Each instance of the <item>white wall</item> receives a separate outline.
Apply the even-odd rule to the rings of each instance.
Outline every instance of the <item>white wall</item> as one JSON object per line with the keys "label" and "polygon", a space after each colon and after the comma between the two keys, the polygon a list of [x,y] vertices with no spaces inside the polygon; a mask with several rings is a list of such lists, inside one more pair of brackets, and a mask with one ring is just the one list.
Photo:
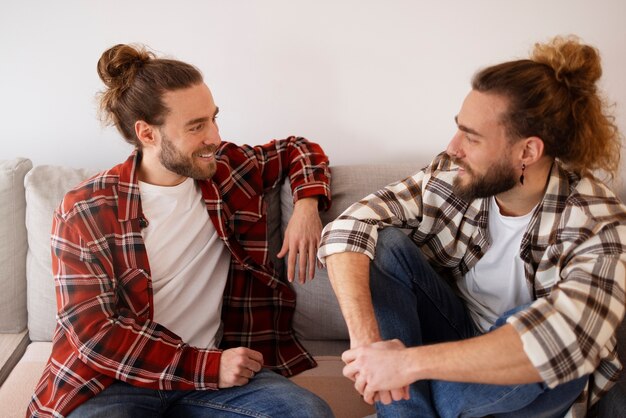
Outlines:
{"label": "white wall", "polygon": [[334,164],[420,160],[443,149],[455,128],[453,118],[469,88],[470,76],[480,67],[510,59],[526,57],[534,42],[546,40],[554,35],[574,33],[601,50],[605,70],[602,85],[614,103],[620,129],[626,133],[626,82],[623,74],[626,67],[626,3],[622,0],[536,0],[514,1],[489,0],[457,1],[282,0],[176,1],[134,0],[81,1],[7,1],[0,6],[0,159],[27,156],[37,164],[61,164],[80,167],[106,168],[124,159],[130,150],[113,127],[102,127],[97,119],[95,94],[102,86],[95,69],[100,54],[115,43],[143,42],[159,52],[197,65],[203,72],[221,110],[219,120],[223,139],[254,144],[293,134],[305,136],[323,145]]}

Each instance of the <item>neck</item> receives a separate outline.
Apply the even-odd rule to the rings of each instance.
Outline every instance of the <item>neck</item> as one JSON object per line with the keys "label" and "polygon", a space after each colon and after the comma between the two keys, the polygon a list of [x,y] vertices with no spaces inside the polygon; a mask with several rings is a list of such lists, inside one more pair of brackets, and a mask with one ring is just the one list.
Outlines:
{"label": "neck", "polygon": [[164,167],[156,156],[149,152],[143,152],[142,158],[138,170],[138,179],[143,182],[146,183],[159,186],[175,186],[185,181],[187,177],[175,173]]}
{"label": "neck", "polygon": [[496,201],[502,214],[506,216],[522,216],[530,212],[543,198],[550,174],[553,161],[552,159],[546,159],[526,168],[524,175],[525,179],[524,184],[519,183],[511,189],[505,192],[495,196]]}

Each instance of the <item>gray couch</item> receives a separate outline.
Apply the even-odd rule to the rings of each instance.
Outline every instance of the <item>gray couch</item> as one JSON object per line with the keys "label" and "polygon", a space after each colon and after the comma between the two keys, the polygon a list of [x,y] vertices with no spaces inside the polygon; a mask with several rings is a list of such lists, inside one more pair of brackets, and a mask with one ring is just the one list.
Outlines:
{"label": "gray couch", "polygon": [[[55,322],[56,304],[51,269],[49,232],[51,228],[51,214],[67,190],[92,174],[94,170],[73,169],[65,167],[41,166],[34,167],[28,159],[0,160],[0,385],[0,415],[4,417],[22,417],[35,384],[38,380],[51,349],[51,340]],[[348,333],[331,288],[325,270],[318,270],[314,280],[304,285],[294,284],[299,299],[293,325],[303,344],[317,357],[319,367],[292,378],[299,384],[317,393],[329,402],[337,417],[361,417],[374,413],[373,408],[363,402],[352,387],[352,383],[341,375],[342,363],[338,357],[348,346]],[[324,224],[333,219],[351,203],[381,187],[416,171],[427,159],[414,164],[398,164],[362,166],[338,166],[332,168],[333,204],[331,210],[321,215]],[[278,252],[280,239],[293,208],[289,185],[285,184],[268,195],[268,213],[271,238],[270,245],[274,254]],[[599,405],[600,415],[608,417],[626,416],[626,380],[622,376],[622,381]],[[626,359],[626,331],[623,324],[619,334],[622,358]]]}

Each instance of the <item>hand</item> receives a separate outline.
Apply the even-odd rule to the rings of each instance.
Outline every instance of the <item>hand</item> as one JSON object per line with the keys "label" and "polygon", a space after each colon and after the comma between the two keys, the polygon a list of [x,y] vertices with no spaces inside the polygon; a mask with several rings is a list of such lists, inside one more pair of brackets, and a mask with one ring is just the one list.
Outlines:
{"label": "hand", "polygon": [[398,340],[376,342],[366,346],[354,348],[343,353],[342,359],[346,364],[342,374],[355,382],[355,388],[363,397],[367,403],[373,404],[375,400],[386,404],[403,399],[409,399],[408,385],[414,382],[407,371],[408,367],[406,355],[406,347]]}
{"label": "hand", "polygon": [[[381,402],[386,405],[391,403],[394,400],[409,399],[408,385],[401,388],[390,390],[392,391],[386,390],[380,391],[373,394],[373,400],[369,400],[370,405],[374,402]],[[373,329],[364,340],[359,340],[352,336],[350,340],[352,349],[363,346],[367,346],[381,341],[377,330]],[[344,371],[344,375],[354,382],[357,380],[358,372],[356,372],[352,375],[345,375],[345,368]]]}
{"label": "hand", "polygon": [[288,252],[287,269],[287,277],[290,282],[293,282],[295,274],[296,259],[298,258],[299,264],[299,279],[300,283],[305,283],[307,276],[307,264],[308,266],[308,276],[311,280],[315,275],[316,256],[321,236],[322,225],[318,210],[318,200],[316,196],[312,198],[304,198],[297,201],[294,206],[294,211],[285,231],[284,241],[281,249],[276,257],[283,258]]}
{"label": "hand", "polygon": [[242,386],[248,383],[255,373],[261,370],[263,363],[263,357],[261,353],[244,347],[237,347],[239,348],[228,349],[222,352],[219,370],[218,388],[226,388],[236,386]]}

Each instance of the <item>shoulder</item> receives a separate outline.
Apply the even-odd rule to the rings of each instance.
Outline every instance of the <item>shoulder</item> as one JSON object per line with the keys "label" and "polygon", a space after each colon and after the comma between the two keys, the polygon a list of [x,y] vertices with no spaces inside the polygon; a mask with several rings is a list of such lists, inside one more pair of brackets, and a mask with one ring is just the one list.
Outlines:
{"label": "shoulder", "polygon": [[435,156],[431,163],[423,170],[434,172],[443,171],[447,171],[456,170],[458,167],[453,162],[452,158],[444,151]]}
{"label": "shoulder", "polygon": [[116,201],[120,182],[120,172],[121,164],[110,169],[100,172],[83,181],[67,192],[57,210],[58,214],[65,219],[69,219],[78,214],[87,210],[93,210],[104,205],[110,205],[112,201]]}
{"label": "shoulder", "polygon": [[222,141],[219,146],[216,152],[216,156],[220,157],[224,156],[227,156],[233,153],[239,153],[241,150],[239,146],[231,142],[223,141]]}
{"label": "shoulder", "polygon": [[255,156],[253,147],[248,145],[238,145],[231,142],[222,141],[215,154],[218,166],[222,166],[222,169],[226,169],[235,168],[248,162],[253,160]]}
{"label": "shoulder", "polygon": [[441,152],[424,168],[413,176],[414,178],[421,177],[424,192],[433,191],[439,194],[452,194],[452,185],[457,174],[458,168],[459,168],[447,154],[446,152]]}
{"label": "shoulder", "polygon": [[572,236],[576,240],[597,238],[603,241],[622,241],[626,228],[626,207],[608,186],[589,172],[580,178],[569,177],[571,180],[569,194],[566,199],[562,214],[561,223],[562,232]]}
{"label": "shoulder", "polygon": [[566,201],[567,206],[577,207],[588,212],[590,216],[595,216],[602,215],[603,209],[611,213],[618,215],[622,215],[626,214],[626,207],[611,189],[610,187],[591,173],[587,173],[580,177],[569,175],[569,194]]}

